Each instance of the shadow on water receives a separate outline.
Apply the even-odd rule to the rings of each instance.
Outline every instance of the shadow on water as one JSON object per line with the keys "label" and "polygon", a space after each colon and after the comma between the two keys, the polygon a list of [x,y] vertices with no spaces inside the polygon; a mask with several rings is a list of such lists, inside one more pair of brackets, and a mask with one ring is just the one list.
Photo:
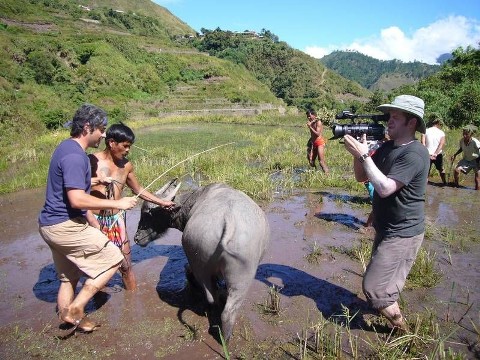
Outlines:
{"label": "shadow on water", "polygon": [[[351,315],[358,313],[350,324],[351,329],[368,328],[363,319],[362,314],[372,313],[367,303],[349,290],[313,276],[303,271],[289,266],[277,264],[261,264],[258,268],[255,278],[270,287],[274,284],[268,280],[273,277],[281,279],[283,286],[280,291],[281,295],[289,297],[303,296],[312,299],[323,316],[331,321],[343,322],[334,316],[342,315],[342,305],[349,307]],[[178,308],[177,317],[182,324],[190,326],[183,316],[184,312],[188,310],[199,316],[207,316],[211,327],[220,324],[220,318],[221,308],[210,308],[206,301],[202,290],[186,280],[185,273],[185,267],[187,261],[181,246],[171,246],[169,259],[160,274],[160,278],[156,288],[160,299],[172,306]],[[211,328],[210,333],[218,339],[216,332]]]}
{"label": "shadow on water", "polygon": [[314,194],[320,195],[329,200],[339,202],[345,203],[364,204],[369,204],[370,202],[368,195],[364,196],[360,196],[354,195],[354,196],[347,194],[336,194],[328,192],[322,191],[320,192],[315,192]]}
{"label": "shadow on water", "polygon": [[[156,290],[160,299],[171,306],[177,308],[177,317],[180,323],[181,323],[192,331],[195,331],[195,325],[190,324],[184,315],[185,311],[190,311],[201,317],[206,316],[209,323],[209,334],[212,335],[219,344],[221,343],[217,326],[221,325],[221,313],[223,309],[224,303],[217,306],[209,306],[207,302],[203,291],[193,277],[187,276],[185,271],[188,261],[181,245],[170,245],[168,246],[156,246],[162,249],[156,251],[163,256],[168,256],[167,261],[160,273],[158,282],[156,286]],[[224,293],[224,284],[218,283],[220,295]]]}
{"label": "shadow on water", "polygon": [[[357,230],[365,225],[365,222],[357,217],[349,214],[343,213],[333,213],[319,212],[314,214],[315,217],[329,222],[335,222],[343,225],[347,227],[352,229]],[[318,192],[314,194],[322,195],[325,201],[331,201],[345,203],[347,204],[352,203],[361,205],[370,203],[368,196],[354,196],[346,194],[335,194],[327,192]]]}
{"label": "shadow on water", "polygon": [[351,329],[361,328],[365,329],[367,327],[361,315],[371,313],[371,310],[366,302],[350,291],[344,288],[313,276],[301,270],[286,265],[276,264],[261,264],[257,270],[255,278],[270,287],[274,285],[269,279],[274,278],[280,279],[284,283],[279,292],[281,295],[289,297],[302,296],[314,300],[317,307],[325,319],[332,321],[335,315],[342,315],[342,305],[348,307],[351,315],[358,313],[355,317],[350,325]]}
{"label": "shadow on water", "polygon": [[314,216],[320,219],[330,222],[335,222],[343,225],[355,230],[357,230],[365,225],[365,222],[354,216],[348,214],[336,213],[316,213]]}
{"label": "shadow on water", "polygon": [[[53,263],[45,266],[40,270],[37,282],[34,285],[32,291],[37,299],[50,303],[57,303],[57,296],[60,285],[60,281],[57,277],[57,273]],[[111,296],[110,293],[121,291],[118,286],[114,283],[116,279],[112,279],[106,286],[107,289],[98,292],[85,308],[86,312],[91,312],[100,309],[108,300]],[[121,277],[118,275],[119,280],[121,284]],[[83,282],[81,278],[80,283]]]}
{"label": "shadow on water", "polygon": [[[290,266],[277,264],[261,264],[258,268],[255,278],[270,287],[273,285],[269,278],[277,278],[281,280],[283,285],[279,294],[289,297],[303,296],[314,300],[318,309],[327,320],[342,313],[342,304],[350,309],[352,315],[358,311],[359,313],[351,324],[351,328],[366,328],[360,315],[370,312],[367,303],[349,290]],[[132,260],[135,265],[145,260],[157,257],[167,257],[166,265],[161,270],[156,288],[159,298],[170,305],[178,308],[177,316],[180,322],[189,326],[182,314],[187,310],[191,311],[200,316],[204,316],[207,312],[210,325],[218,325],[220,321],[219,316],[222,309],[209,309],[201,289],[197,288],[190,283],[186,287],[185,267],[188,262],[182,247],[178,245],[161,245],[151,244],[145,248],[134,245],[132,249]],[[41,268],[38,279],[33,288],[33,292],[38,299],[46,302],[55,303],[60,282],[57,278],[53,263]],[[106,289],[98,294],[86,307],[87,312],[100,309],[108,300],[113,292],[122,291],[121,275],[117,274],[108,283]]]}
{"label": "shadow on water", "polygon": [[[161,272],[159,281],[157,287],[158,292],[167,296],[173,296],[184,288],[185,281],[184,270],[187,260],[182,248],[180,245],[159,245],[151,244],[145,248],[137,245],[132,245],[132,260],[133,266],[143,261],[158,257],[168,257],[167,263]],[[58,291],[60,284],[53,262],[45,266],[40,270],[37,281],[34,285],[32,290],[37,299],[50,303],[56,303]],[[90,311],[97,310],[107,302],[112,293],[123,291],[123,285],[121,276],[118,271],[110,280],[107,284],[105,289],[97,294],[86,306],[86,312]]]}

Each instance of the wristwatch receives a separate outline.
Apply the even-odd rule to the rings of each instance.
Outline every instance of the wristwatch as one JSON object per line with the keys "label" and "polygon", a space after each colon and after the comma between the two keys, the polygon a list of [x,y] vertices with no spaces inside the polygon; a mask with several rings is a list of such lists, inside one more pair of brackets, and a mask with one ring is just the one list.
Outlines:
{"label": "wristwatch", "polygon": [[365,159],[371,156],[367,153],[364,153],[364,154],[358,157],[358,160],[362,163],[364,163]]}

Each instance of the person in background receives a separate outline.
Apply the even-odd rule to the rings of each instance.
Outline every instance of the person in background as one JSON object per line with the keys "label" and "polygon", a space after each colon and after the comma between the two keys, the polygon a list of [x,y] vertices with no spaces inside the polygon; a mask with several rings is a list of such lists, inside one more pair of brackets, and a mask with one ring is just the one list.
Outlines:
{"label": "person in background", "polygon": [[459,143],[459,148],[451,158],[452,163],[453,163],[457,155],[463,152],[463,157],[456,166],[454,173],[454,186],[459,188],[459,176],[460,172],[467,174],[472,170],[474,171],[475,190],[479,190],[480,168],[480,141],[473,137],[477,129],[477,127],[473,125],[468,125],[463,128],[463,136]]}
{"label": "person in background", "polygon": [[422,137],[422,144],[426,146],[428,150],[430,157],[430,169],[433,163],[439,172],[443,185],[447,184],[443,162],[443,148],[445,144],[445,133],[441,129],[443,122],[441,118],[435,117],[431,123],[431,127],[427,128],[425,133]]}
{"label": "person in background", "polygon": [[[125,184],[136,194],[144,200],[152,202],[168,210],[172,209],[176,205],[171,201],[161,199],[143,188],[139,183],[134,172],[133,164],[127,158],[131,147],[135,140],[135,136],[132,130],[122,123],[111,125],[106,133],[105,144],[105,150],[89,155],[92,172],[92,189],[91,194],[102,199],[121,199]],[[96,209],[92,211],[95,216],[89,221],[93,226],[101,230],[122,252],[124,258],[120,267],[123,282],[126,290],[136,290],[136,281],[132,267],[131,256],[131,247],[126,231],[126,224],[125,213],[115,208],[109,209]]]}
{"label": "person in background", "polygon": [[[369,195],[369,198],[370,202],[374,202],[373,201],[374,188],[371,182],[367,180],[367,181],[364,182],[364,185]],[[371,229],[373,226],[373,211],[371,211],[364,226],[367,229]]]}
{"label": "person in background", "polygon": [[[120,250],[112,244],[102,232],[89,225],[87,218],[88,209],[114,209],[128,210],[135,206],[137,201],[134,197],[126,197],[118,200],[100,199],[90,195],[91,175],[89,160],[85,150],[90,147],[98,147],[100,142],[104,138],[107,124],[107,114],[102,109],[90,104],[83,104],[76,112],[72,120],[67,124],[71,125],[70,138],[61,142],[55,150],[52,156],[48,173],[45,204],[41,210],[38,218],[40,234],[51,250],[53,259],[60,283],[57,299],[59,316],[61,320],[84,332],[90,332],[96,329],[99,325],[85,316],[84,309],[89,300],[101,289],[105,286],[121,264],[123,257]],[[87,278],[77,295],[75,294],[78,281],[83,275]]]}
{"label": "person in background", "polygon": [[370,181],[374,187],[373,210],[373,224],[376,232],[370,260],[365,272],[362,285],[363,291],[369,304],[387,318],[393,327],[402,331],[408,331],[408,326],[398,304],[398,299],[424,238],[425,226],[425,195],[430,161],[428,151],[415,137],[415,132],[425,133],[426,129],[424,119],[424,100],[410,95],[400,95],[395,98],[392,103],[379,106],[379,110],[389,115],[388,126],[388,135],[390,140],[380,146],[371,158],[369,152],[365,134],[360,142],[350,135],[344,135],[346,149],[353,155],[355,177],[357,181]]}
{"label": "person in background", "polygon": [[329,170],[326,164],[325,155],[325,149],[326,141],[323,137],[323,126],[321,121],[317,117],[317,113],[313,110],[307,110],[306,114],[307,118],[307,122],[306,124],[309,129],[310,133],[310,138],[307,144],[307,158],[309,162],[310,166],[316,168],[315,162],[316,162],[317,157],[319,162],[320,166],[325,173],[328,174]]}

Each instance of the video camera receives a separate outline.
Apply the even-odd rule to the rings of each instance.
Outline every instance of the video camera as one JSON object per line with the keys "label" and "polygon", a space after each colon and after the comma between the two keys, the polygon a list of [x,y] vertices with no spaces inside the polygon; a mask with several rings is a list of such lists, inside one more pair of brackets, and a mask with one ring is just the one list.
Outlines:
{"label": "video camera", "polygon": [[[348,119],[353,121],[349,124],[342,124],[334,123],[331,128],[334,136],[329,140],[333,140],[341,138],[347,134],[352,136],[359,140],[360,140],[363,134],[366,134],[367,141],[378,140],[384,139],[385,135],[385,127],[377,122],[382,121],[388,121],[389,117],[388,114],[375,115],[363,114],[365,115],[355,114],[355,111],[344,110],[342,113],[336,115],[334,119],[341,120]],[[369,119],[373,121],[372,123],[354,123],[354,119]]]}

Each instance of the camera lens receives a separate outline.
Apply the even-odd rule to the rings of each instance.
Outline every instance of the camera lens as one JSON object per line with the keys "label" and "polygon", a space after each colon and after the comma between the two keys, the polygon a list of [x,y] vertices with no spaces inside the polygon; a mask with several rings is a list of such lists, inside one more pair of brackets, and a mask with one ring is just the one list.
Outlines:
{"label": "camera lens", "polygon": [[368,140],[380,140],[384,138],[385,134],[385,130],[384,126],[379,124],[373,123],[368,123],[364,124],[346,124],[348,125],[334,124],[332,127],[333,137],[330,139],[337,139],[342,137],[348,134],[358,139],[362,137],[363,134],[366,134]]}

